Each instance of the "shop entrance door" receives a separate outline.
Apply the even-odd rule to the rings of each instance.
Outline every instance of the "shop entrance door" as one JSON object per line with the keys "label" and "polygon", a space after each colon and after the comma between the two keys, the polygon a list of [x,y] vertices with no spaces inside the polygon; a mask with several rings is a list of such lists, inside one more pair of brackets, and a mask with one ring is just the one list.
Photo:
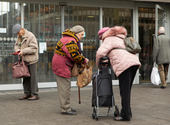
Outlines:
{"label": "shop entrance door", "polygon": [[141,52],[139,54],[140,61],[142,65],[140,69],[139,68],[140,83],[143,83],[150,82],[150,76],[153,65],[153,59],[152,55],[154,39],[155,39],[158,33],[158,30],[160,26],[164,26],[165,28],[166,18],[166,14],[163,7],[159,6],[160,5],[155,5],[155,8],[138,8],[138,12],[139,32],[139,42],[142,48]]}
{"label": "shop entrance door", "polygon": [[142,64],[140,69],[139,70],[139,82],[142,83],[146,83],[150,82],[150,76],[152,68],[152,59],[153,39],[152,35],[155,34],[155,8],[139,7],[138,10],[138,16],[139,32],[138,37],[139,35],[139,43],[142,49],[140,53],[139,52],[139,57],[141,64]]}

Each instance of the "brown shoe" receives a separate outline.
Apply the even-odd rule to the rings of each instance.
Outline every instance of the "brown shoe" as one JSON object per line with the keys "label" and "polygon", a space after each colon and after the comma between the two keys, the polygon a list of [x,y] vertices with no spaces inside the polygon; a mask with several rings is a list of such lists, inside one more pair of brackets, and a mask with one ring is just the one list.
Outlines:
{"label": "brown shoe", "polygon": [[29,98],[27,99],[31,101],[32,100],[38,100],[39,98],[39,96],[32,96]]}
{"label": "brown shoe", "polygon": [[32,96],[30,95],[25,95],[21,97],[20,96],[19,100],[24,100],[29,98],[30,97]]}

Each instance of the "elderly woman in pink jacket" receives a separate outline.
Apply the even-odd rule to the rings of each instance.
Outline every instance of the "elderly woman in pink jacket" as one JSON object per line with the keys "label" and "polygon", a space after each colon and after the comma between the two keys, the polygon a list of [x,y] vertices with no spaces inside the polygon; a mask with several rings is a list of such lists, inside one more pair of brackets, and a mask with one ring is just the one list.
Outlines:
{"label": "elderly woman in pink jacket", "polygon": [[124,27],[120,26],[116,26],[106,30],[106,28],[100,30],[98,33],[101,36],[99,37],[102,41],[102,43],[101,45],[97,51],[96,56],[96,64],[98,67],[99,60],[102,56],[103,57],[107,55],[109,57],[112,68],[116,75],[119,79],[119,85],[121,100],[122,107],[121,111],[120,116],[114,118],[114,120],[119,121],[130,121],[131,117],[132,119],[132,114],[131,110],[130,101],[131,89],[136,72],[139,68],[141,65],[141,64],[137,55],[129,53],[129,52],[123,49],[112,49],[115,48],[126,48],[124,42],[124,40],[127,34],[127,30]]}

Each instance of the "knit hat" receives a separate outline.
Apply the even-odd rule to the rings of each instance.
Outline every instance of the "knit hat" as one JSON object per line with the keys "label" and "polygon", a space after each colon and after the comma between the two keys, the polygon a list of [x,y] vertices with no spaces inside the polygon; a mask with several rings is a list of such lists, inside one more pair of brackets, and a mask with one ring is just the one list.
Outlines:
{"label": "knit hat", "polygon": [[15,24],[12,29],[12,31],[15,35],[16,34],[21,30],[22,26],[19,24]]}
{"label": "knit hat", "polygon": [[78,25],[77,25],[73,27],[69,30],[77,34],[78,33],[82,32],[83,30],[84,32],[84,28],[82,26]]}
{"label": "knit hat", "polygon": [[102,28],[102,29],[98,31],[99,38],[101,41],[103,33],[107,31],[107,30],[111,28],[108,27],[106,27]]}

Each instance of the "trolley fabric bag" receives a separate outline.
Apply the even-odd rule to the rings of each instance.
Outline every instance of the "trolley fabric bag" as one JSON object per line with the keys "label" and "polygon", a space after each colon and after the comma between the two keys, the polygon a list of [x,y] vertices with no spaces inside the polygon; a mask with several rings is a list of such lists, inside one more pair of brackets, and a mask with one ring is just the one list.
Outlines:
{"label": "trolley fabric bag", "polygon": [[107,107],[112,106],[112,98],[113,94],[112,83],[112,78],[111,74],[108,73],[108,67],[106,66],[102,66],[102,71],[100,72],[94,76],[92,85],[93,85],[92,103],[92,107],[97,106],[97,95],[99,98],[99,106],[102,107]]}
{"label": "trolley fabric bag", "polygon": [[12,65],[12,69],[13,79],[17,79],[25,77],[30,77],[30,74],[28,68],[28,64],[27,63],[23,61],[23,59],[20,60],[20,58],[17,62]]}

